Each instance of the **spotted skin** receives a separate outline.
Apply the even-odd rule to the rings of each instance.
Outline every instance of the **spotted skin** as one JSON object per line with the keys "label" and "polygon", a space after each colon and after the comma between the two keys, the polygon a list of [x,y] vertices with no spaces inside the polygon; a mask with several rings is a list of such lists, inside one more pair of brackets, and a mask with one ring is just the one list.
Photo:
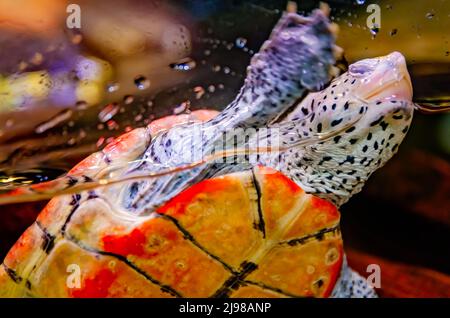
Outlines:
{"label": "spotted skin", "polygon": [[[318,133],[329,132],[337,129],[352,119],[362,117],[357,123],[332,139],[301,149],[296,148],[279,155],[260,155],[259,163],[276,168],[289,176],[310,193],[314,193],[340,206],[349,200],[351,196],[360,191],[366,181],[375,170],[383,166],[397,151],[410,126],[413,110],[411,85],[404,58],[400,53],[395,52],[384,57],[364,60],[351,65],[349,71],[333,81],[328,87],[320,92],[310,94],[283,119],[279,122],[281,129],[272,124],[267,133],[268,137],[280,133],[279,139],[284,144],[310,138]],[[147,150],[143,158],[149,162],[134,169],[154,169],[159,164],[164,163],[164,168],[181,164],[180,158],[185,158],[194,153],[202,153],[201,149],[215,146],[214,138],[223,131],[237,128],[224,126],[217,129],[215,118],[198,128],[204,138],[192,138],[193,126],[182,126],[178,129],[173,129],[157,137]],[[148,205],[155,198],[163,199],[175,190],[208,177],[229,172],[242,170],[243,165],[208,165],[206,168],[196,170],[156,183],[143,181],[136,192],[138,199],[126,207],[136,208]],[[257,145],[256,139],[250,137],[248,143],[252,148]],[[238,109],[245,113],[246,105],[232,105]],[[228,147],[233,148],[246,146],[230,142]],[[217,116],[222,117],[229,112],[225,111]],[[144,202],[140,202],[140,198],[145,198]]]}
{"label": "spotted skin", "polygon": [[[287,117],[283,122],[301,121],[305,118],[299,131],[312,134],[335,130],[350,118],[361,118],[357,123],[332,139],[301,149],[294,149],[282,154],[281,160],[263,156],[262,163],[280,170],[297,182],[305,190],[328,200],[339,206],[348,201],[350,197],[361,190],[364,184],[373,172],[384,165],[397,151],[411,124],[413,112],[411,83],[403,56],[399,53],[395,52],[383,57],[363,60],[350,66],[349,71],[336,79],[323,91],[309,94]],[[296,137],[300,140],[305,134]]]}
{"label": "spotted skin", "polygon": [[367,284],[366,279],[351,269],[349,267],[345,258],[342,265],[341,274],[331,295],[331,297],[336,298],[377,298],[377,294],[375,293],[374,288]]}

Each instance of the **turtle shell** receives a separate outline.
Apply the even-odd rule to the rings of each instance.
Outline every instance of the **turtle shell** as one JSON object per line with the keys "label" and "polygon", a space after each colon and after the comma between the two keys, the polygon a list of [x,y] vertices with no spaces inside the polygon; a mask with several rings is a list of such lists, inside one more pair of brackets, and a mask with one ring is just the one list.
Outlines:
{"label": "turtle shell", "polygon": [[[201,181],[182,192],[152,213],[145,216],[135,215],[116,205],[117,194],[106,188],[52,199],[38,217],[35,223],[28,228],[9,252],[0,268],[0,296],[72,297],[326,297],[330,295],[337,281],[343,262],[343,245],[339,227],[339,212],[333,204],[305,192],[286,176],[270,168],[259,166],[252,169]],[[149,130],[141,128],[124,135],[100,152],[91,155],[75,167],[68,175],[84,172],[85,178],[92,178],[106,165],[118,160],[123,161],[137,158],[144,151],[149,139]]]}

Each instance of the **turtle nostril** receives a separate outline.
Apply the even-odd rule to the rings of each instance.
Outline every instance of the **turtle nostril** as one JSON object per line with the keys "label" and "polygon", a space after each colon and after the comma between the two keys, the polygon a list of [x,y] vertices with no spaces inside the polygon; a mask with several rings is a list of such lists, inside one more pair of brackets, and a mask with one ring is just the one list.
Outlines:
{"label": "turtle nostril", "polygon": [[349,72],[351,75],[356,77],[365,76],[369,74],[373,71],[373,69],[370,65],[363,63],[357,63],[349,66]]}

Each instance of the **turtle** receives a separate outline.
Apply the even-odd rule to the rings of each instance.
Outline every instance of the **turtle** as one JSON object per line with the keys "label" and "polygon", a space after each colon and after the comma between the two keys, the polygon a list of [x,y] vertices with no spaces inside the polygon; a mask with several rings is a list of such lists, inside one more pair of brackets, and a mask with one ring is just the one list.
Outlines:
{"label": "turtle", "polygon": [[[138,173],[161,173],[159,177],[118,184],[53,198],[9,252],[0,268],[0,295],[4,297],[278,297],[376,297],[374,290],[365,280],[347,266],[339,224],[340,218],[339,207],[360,190],[370,175],[394,155],[408,130],[412,119],[412,87],[403,55],[395,52],[383,57],[362,60],[349,66],[348,72],[332,79],[336,58],[335,31],[328,20],[326,10],[315,10],[307,18],[292,12],[284,13],[267,40],[251,60],[243,86],[234,100],[221,112],[200,110],[187,114],[162,118],[125,134],[79,163],[61,181],[67,189],[92,182],[113,171],[115,176],[126,177]],[[216,146],[224,144],[226,149],[264,144],[276,148],[273,140],[279,141],[286,150],[258,153],[253,163],[245,153],[243,162],[208,161],[176,173],[164,174],[168,167],[180,167],[192,153],[214,153]],[[253,131],[242,142],[226,133],[235,130]],[[48,188],[48,183],[31,188],[36,192]]]}

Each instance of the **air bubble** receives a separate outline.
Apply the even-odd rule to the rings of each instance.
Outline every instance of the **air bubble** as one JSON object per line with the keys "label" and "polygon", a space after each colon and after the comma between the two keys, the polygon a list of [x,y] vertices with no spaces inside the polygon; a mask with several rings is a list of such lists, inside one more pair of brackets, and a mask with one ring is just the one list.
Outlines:
{"label": "air bubble", "polygon": [[109,104],[102,109],[99,113],[98,116],[99,121],[103,123],[108,121],[117,114],[119,110],[119,106],[117,104],[113,103],[111,104]]}
{"label": "air bubble", "polygon": [[150,80],[145,77],[141,75],[140,75],[136,77],[135,76],[134,83],[138,89],[143,90],[144,90],[150,87]]}
{"label": "air bubble", "polygon": [[189,71],[195,68],[196,66],[196,61],[190,58],[186,58],[176,63],[171,63],[169,66],[173,69],[179,71]]}
{"label": "air bubble", "polygon": [[88,104],[84,101],[78,101],[75,106],[77,110],[84,110],[88,108]]}
{"label": "air bubble", "polygon": [[139,114],[135,116],[134,120],[135,122],[139,122],[143,119],[143,115],[141,114]]}
{"label": "air bubble", "polygon": [[364,5],[365,4],[365,0],[356,0],[356,3],[359,5]]}
{"label": "air bubble", "polygon": [[190,107],[190,103],[189,101],[185,101],[173,109],[173,113],[176,115],[180,114],[186,111]]}
{"label": "air bubble", "polygon": [[87,135],[86,130],[85,132],[82,128],[79,132],[79,138],[82,139],[86,137]]}
{"label": "air bubble", "polygon": [[236,39],[235,42],[236,47],[240,48],[244,48],[247,43],[247,39],[243,38],[244,37],[240,37]]}
{"label": "air bubble", "polygon": [[195,86],[193,90],[196,96],[196,99],[201,99],[202,97],[205,93],[205,92],[204,88],[200,86]]}
{"label": "air bubble", "polygon": [[123,102],[127,105],[131,104],[134,100],[134,97],[131,95],[125,95],[123,99]]}
{"label": "air bubble", "polygon": [[370,28],[370,33],[372,34],[372,38],[375,38],[379,31],[379,27],[375,24]]}
{"label": "air bubble", "polygon": [[114,120],[110,120],[108,121],[107,122],[107,126],[108,130],[117,130],[119,128],[119,124],[115,121]]}
{"label": "air bubble", "polygon": [[105,140],[105,139],[104,137],[100,137],[97,141],[96,143],[96,147],[98,148],[102,146]]}
{"label": "air bubble", "polygon": [[37,127],[36,126],[35,132],[38,134],[42,133],[56,126],[72,117],[73,113],[72,110],[68,109],[61,112],[49,120],[41,124]]}
{"label": "air bubble", "polygon": [[117,83],[109,83],[106,88],[107,90],[107,92],[111,93],[117,91],[120,87],[121,86]]}

